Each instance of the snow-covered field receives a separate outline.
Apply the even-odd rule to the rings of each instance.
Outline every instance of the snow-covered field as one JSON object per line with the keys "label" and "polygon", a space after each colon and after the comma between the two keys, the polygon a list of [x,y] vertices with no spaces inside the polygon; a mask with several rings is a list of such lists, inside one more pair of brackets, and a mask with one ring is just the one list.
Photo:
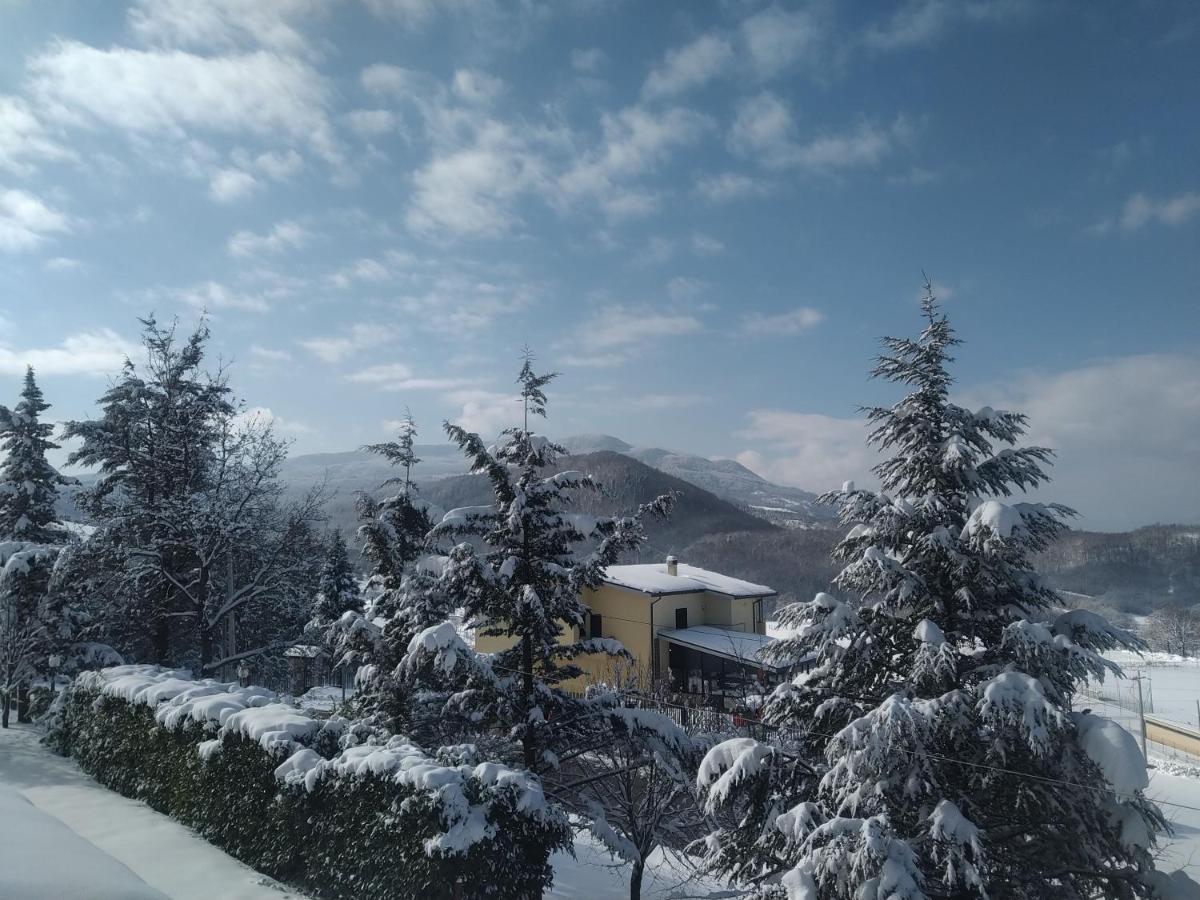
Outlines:
{"label": "snow-covered field", "polygon": [[[1197,727],[1200,710],[1197,705],[1200,700],[1200,659],[1182,657],[1172,654],[1153,652],[1141,655],[1125,652],[1105,654],[1120,665],[1128,677],[1142,675],[1143,699],[1146,711],[1177,722]],[[1127,680],[1118,688],[1136,703],[1136,685]]]}

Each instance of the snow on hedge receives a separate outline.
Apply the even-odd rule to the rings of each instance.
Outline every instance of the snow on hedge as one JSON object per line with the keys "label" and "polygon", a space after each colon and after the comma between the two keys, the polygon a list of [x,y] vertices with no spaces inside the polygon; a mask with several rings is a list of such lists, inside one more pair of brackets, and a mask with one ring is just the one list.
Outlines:
{"label": "snow on hedge", "polygon": [[220,736],[238,734],[259,744],[266,750],[278,747],[293,747],[312,739],[326,723],[308,716],[293,706],[280,702],[275,694],[259,687],[247,687],[210,680],[191,681],[186,670],[171,670],[151,665],[123,665],[86,673],[79,677],[77,685],[126,702],[155,708],[155,721],[169,730],[176,730],[189,721],[218,728]]}

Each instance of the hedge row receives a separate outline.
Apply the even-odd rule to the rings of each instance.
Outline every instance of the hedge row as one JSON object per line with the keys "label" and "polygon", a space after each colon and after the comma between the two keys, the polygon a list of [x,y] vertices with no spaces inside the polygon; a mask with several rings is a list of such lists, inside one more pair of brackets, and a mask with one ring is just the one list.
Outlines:
{"label": "hedge row", "polygon": [[524,773],[491,763],[475,764],[471,747],[444,748],[432,757],[398,737],[378,745],[353,746],[355,729],[342,720],[316,721],[263,690],[185,679],[185,674],[148,666],[122,666],[82,675],[76,680],[66,711],[65,730],[70,751],[81,767],[111,789],[167,813],[254,868],[321,898],[517,898],[540,897],[550,881],[549,853],[570,843],[566,822],[545,803],[539,784]]}

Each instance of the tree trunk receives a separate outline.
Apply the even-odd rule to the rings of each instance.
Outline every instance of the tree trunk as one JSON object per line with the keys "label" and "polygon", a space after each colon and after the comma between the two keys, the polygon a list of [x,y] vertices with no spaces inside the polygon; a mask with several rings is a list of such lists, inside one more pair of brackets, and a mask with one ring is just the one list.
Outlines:
{"label": "tree trunk", "polygon": [[27,723],[31,722],[29,712],[30,702],[29,689],[28,684],[22,682],[17,689],[17,719],[18,723]]}
{"label": "tree trunk", "polygon": [[[533,664],[533,652],[531,638],[527,634],[522,637],[522,666],[523,686],[526,716],[532,708],[534,693]],[[535,771],[536,759],[536,741],[533,724],[527,721],[525,730],[522,737],[523,753],[525,767],[531,771]]]}
{"label": "tree trunk", "polygon": [[207,677],[207,670],[214,657],[214,643],[213,628],[208,624],[207,609],[207,602],[209,574],[206,567],[201,566],[197,579],[196,594],[197,605],[196,612],[196,619],[200,642],[199,650],[200,654],[200,677]]}
{"label": "tree trunk", "polygon": [[630,900],[640,900],[644,868],[644,859],[639,858],[633,862],[630,880]]}
{"label": "tree trunk", "polygon": [[11,697],[10,693],[7,689],[4,693],[3,706],[2,714],[0,712],[0,726],[4,729],[9,728],[10,702]]}
{"label": "tree trunk", "polygon": [[169,627],[166,598],[160,597],[157,611],[157,617],[155,622],[154,645],[155,661],[159,666],[169,666],[170,643]]}

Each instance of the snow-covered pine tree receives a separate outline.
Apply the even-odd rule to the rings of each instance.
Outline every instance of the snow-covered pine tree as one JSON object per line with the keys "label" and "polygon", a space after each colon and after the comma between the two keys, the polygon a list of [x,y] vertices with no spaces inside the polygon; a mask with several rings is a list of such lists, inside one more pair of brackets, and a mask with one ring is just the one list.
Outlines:
{"label": "snow-covered pine tree", "polygon": [[397,590],[411,564],[423,553],[425,537],[433,524],[423,503],[417,499],[417,487],[413,480],[413,469],[420,462],[415,453],[416,425],[408,409],[399,425],[397,440],[365,446],[366,451],[381,455],[404,473],[384,481],[380,488],[398,486],[398,491],[378,501],[366,493],[360,494],[357,505],[361,524],[357,533],[363,544],[363,556],[372,563],[372,576],[377,593]]}
{"label": "snow-covered pine tree", "polygon": [[437,600],[435,574],[418,566],[432,522],[427,505],[419,499],[413,470],[420,461],[415,452],[416,424],[407,408],[395,441],[365,446],[364,450],[381,455],[403,472],[384,481],[379,487],[399,489],[379,500],[364,492],[357,503],[360,520],[358,535],[363,544],[362,554],[372,565],[364,596],[366,608],[340,616],[327,631],[326,641],[334,647],[337,664],[356,670],[356,707],[387,731],[411,726],[408,688],[396,679],[396,670],[414,633],[427,625],[444,620],[448,612]]}
{"label": "snow-covered pine tree", "polygon": [[40,415],[50,408],[36,382],[33,368],[28,366],[20,401],[12,410],[0,405],[0,446],[6,455],[0,470],[0,539],[44,543],[59,539],[63,536],[50,527],[56,522],[55,506],[60,486],[75,483],[73,479],[62,477],[46,459],[46,451],[59,448],[51,441],[54,425],[40,421]]}
{"label": "snow-covered pine tree", "polygon": [[803,900],[956,898],[1155,897],[1151,847],[1165,820],[1144,794],[1146,766],[1131,736],[1114,723],[1071,704],[1077,682],[1118,672],[1100,653],[1139,642],[1086,610],[1060,611],[1057,595],[1038,579],[1029,558],[1061,533],[1070,510],[1057,504],[1006,501],[1013,493],[1041,487],[1051,450],[1012,446],[1025,431],[1026,417],[985,407],[973,412],[949,402],[951,349],[959,343],[927,284],[924,330],[918,339],[887,338],[873,374],[912,389],[895,406],[869,409],[870,443],[891,455],[876,467],[882,490],[857,490],[850,484],[829,497],[850,529],[834,553],[846,565],[834,582],[846,600],[826,593],[786,609],[779,618],[796,636],[778,644],[779,659],[816,658],[812,671],[775,691],[766,714],[769,721],[799,729],[806,735],[797,747],[769,746],[745,739],[720,744],[710,752],[698,775],[712,811],[733,817],[709,842],[712,865],[759,884],[761,895]]}
{"label": "snow-covered pine tree", "polygon": [[344,538],[339,530],[334,529],[328,534],[325,559],[321,568],[317,594],[313,608],[313,619],[325,626],[337,620],[347,611],[362,611],[362,597]]}
{"label": "snow-covered pine tree", "polygon": [[[455,700],[485,699],[489,713],[519,744],[524,766],[532,771],[555,766],[569,741],[605,719],[602,706],[613,703],[612,697],[574,698],[559,686],[581,672],[570,660],[583,653],[624,654],[624,648],[611,639],[576,639],[571,635],[584,624],[583,588],[598,586],[606,568],[643,541],[642,517],[666,514],[673,499],[667,495],[641,507],[635,515],[599,519],[570,512],[572,493],[599,487],[588,474],[553,469],[564,449],[530,430],[530,417],[546,417],[547,401],[544,389],[556,375],[535,373],[527,352],[518,379],[523,407],[523,425],[504,430],[497,445],[489,449],[478,435],[446,422],[445,431],[470,459],[472,472],[487,476],[494,499],[489,505],[450,510],[430,534],[431,543],[457,541],[440,582],[444,595],[464,611],[467,622],[487,634],[510,637],[513,648],[492,655],[487,663],[495,682],[476,693],[457,694]],[[419,671],[422,655],[439,660],[446,676],[468,651],[445,626],[433,626],[414,638],[404,665]]]}
{"label": "snow-covered pine tree", "polygon": [[55,560],[60,550],[58,546],[18,541],[0,542],[0,703],[0,726],[8,728],[12,700],[27,691],[30,682],[36,675],[45,674],[47,654],[52,642],[51,627],[46,607],[47,589]]}
{"label": "snow-covered pine tree", "polygon": [[64,437],[81,441],[68,462],[97,469],[100,477],[78,497],[82,506],[102,527],[125,563],[121,588],[111,599],[122,604],[121,635],[129,641],[120,648],[133,658],[168,664],[181,650],[177,645],[180,592],[177,584],[188,580],[182,571],[191,566],[191,559],[131,557],[128,548],[147,548],[160,543],[178,508],[202,488],[211,462],[211,449],[219,439],[220,423],[237,413],[224,376],[210,376],[202,368],[210,332],[203,320],[183,342],[178,339],[176,324],[164,327],[151,317],[142,320],[145,355],[141,368],[127,359],[119,376],[100,399],[101,413],[98,419],[65,423]]}

